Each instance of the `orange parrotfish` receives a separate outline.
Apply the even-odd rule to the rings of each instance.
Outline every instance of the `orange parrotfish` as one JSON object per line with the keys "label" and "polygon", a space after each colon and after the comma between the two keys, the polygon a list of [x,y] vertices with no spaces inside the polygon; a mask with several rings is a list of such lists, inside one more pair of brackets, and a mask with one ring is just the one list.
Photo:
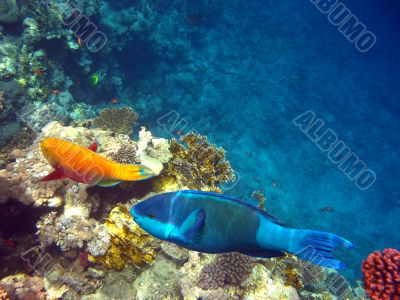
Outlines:
{"label": "orange parrotfish", "polygon": [[83,147],[65,140],[54,138],[47,138],[41,142],[40,146],[43,154],[51,166],[55,168],[53,172],[41,179],[41,181],[49,181],[68,178],[74,181],[91,185],[97,185],[105,187],[113,186],[123,181],[136,181],[143,180],[156,176],[149,168],[142,165],[137,165],[121,164],[106,158],[96,153],[98,147],[96,142],[88,148]]}

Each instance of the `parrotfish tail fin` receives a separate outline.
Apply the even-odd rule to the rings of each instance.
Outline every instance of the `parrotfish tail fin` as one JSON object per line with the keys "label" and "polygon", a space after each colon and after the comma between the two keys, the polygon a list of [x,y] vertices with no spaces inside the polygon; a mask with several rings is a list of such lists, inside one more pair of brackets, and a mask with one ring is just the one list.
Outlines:
{"label": "parrotfish tail fin", "polygon": [[338,269],[345,269],[346,265],[333,257],[333,251],[335,247],[340,246],[347,248],[354,248],[355,246],[349,241],[337,235],[325,232],[308,230],[295,230],[295,235],[292,237],[298,240],[292,240],[292,246],[289,252],[305,260],[315,264],[329,268]]}
{"label": "parrotfish tail fin", "polygon": [[145,180],[156,176],[158,174],[155,174],[152,170],[147,167],[143,165],[132,165],[133,167],[133,173],[134,179],[132,180],[136,181]]}

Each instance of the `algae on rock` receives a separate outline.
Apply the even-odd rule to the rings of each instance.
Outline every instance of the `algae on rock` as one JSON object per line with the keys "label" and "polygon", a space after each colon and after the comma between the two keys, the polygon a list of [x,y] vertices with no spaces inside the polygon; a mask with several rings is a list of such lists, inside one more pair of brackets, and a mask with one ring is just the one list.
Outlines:
{"label": "algae on rock", "polygon": [[133,220],[127,208],[122,205],[117,205],[111,212],[105,223],[105,226],[111,238],[111,246],[108,250],[105,255],[96,257],[92,256],[89,256],[89,260],[95,263],[103,266],[108,269],[122,270],[126,264],[133,264],[138,267],[142,267],[146,264],[150,264],[154,261],[158,244],[157,240],[140,228]]}

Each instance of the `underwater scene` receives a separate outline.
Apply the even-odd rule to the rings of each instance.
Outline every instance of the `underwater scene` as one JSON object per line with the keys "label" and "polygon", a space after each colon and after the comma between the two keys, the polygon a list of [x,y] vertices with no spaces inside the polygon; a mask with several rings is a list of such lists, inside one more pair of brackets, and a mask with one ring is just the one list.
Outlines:
{"label": "underwater scene", "polygon": [[400,3],[395,0],[311,0],[307,1],[257,0],[216,1],[172,0],[0,0],[0,300],[12,299],[157,300],[161,299],[224,300],[232,299],[311,300],[400,300],[400,37]]}

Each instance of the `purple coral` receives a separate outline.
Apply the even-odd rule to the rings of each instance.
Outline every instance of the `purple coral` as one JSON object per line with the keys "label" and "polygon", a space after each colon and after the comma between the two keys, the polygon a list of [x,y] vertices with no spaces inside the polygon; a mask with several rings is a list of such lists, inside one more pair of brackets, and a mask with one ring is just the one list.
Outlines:
{"label": "purple coral", "polygon": [[242,282],[249,276],[252,271],[254,265],[254,261],[250,257],[237,253],[226,253],[220,255],[211,263],[202,268],[198,284],[201,288],[206,290],[213,289],[229,284],[234,285],[238,285]]}

